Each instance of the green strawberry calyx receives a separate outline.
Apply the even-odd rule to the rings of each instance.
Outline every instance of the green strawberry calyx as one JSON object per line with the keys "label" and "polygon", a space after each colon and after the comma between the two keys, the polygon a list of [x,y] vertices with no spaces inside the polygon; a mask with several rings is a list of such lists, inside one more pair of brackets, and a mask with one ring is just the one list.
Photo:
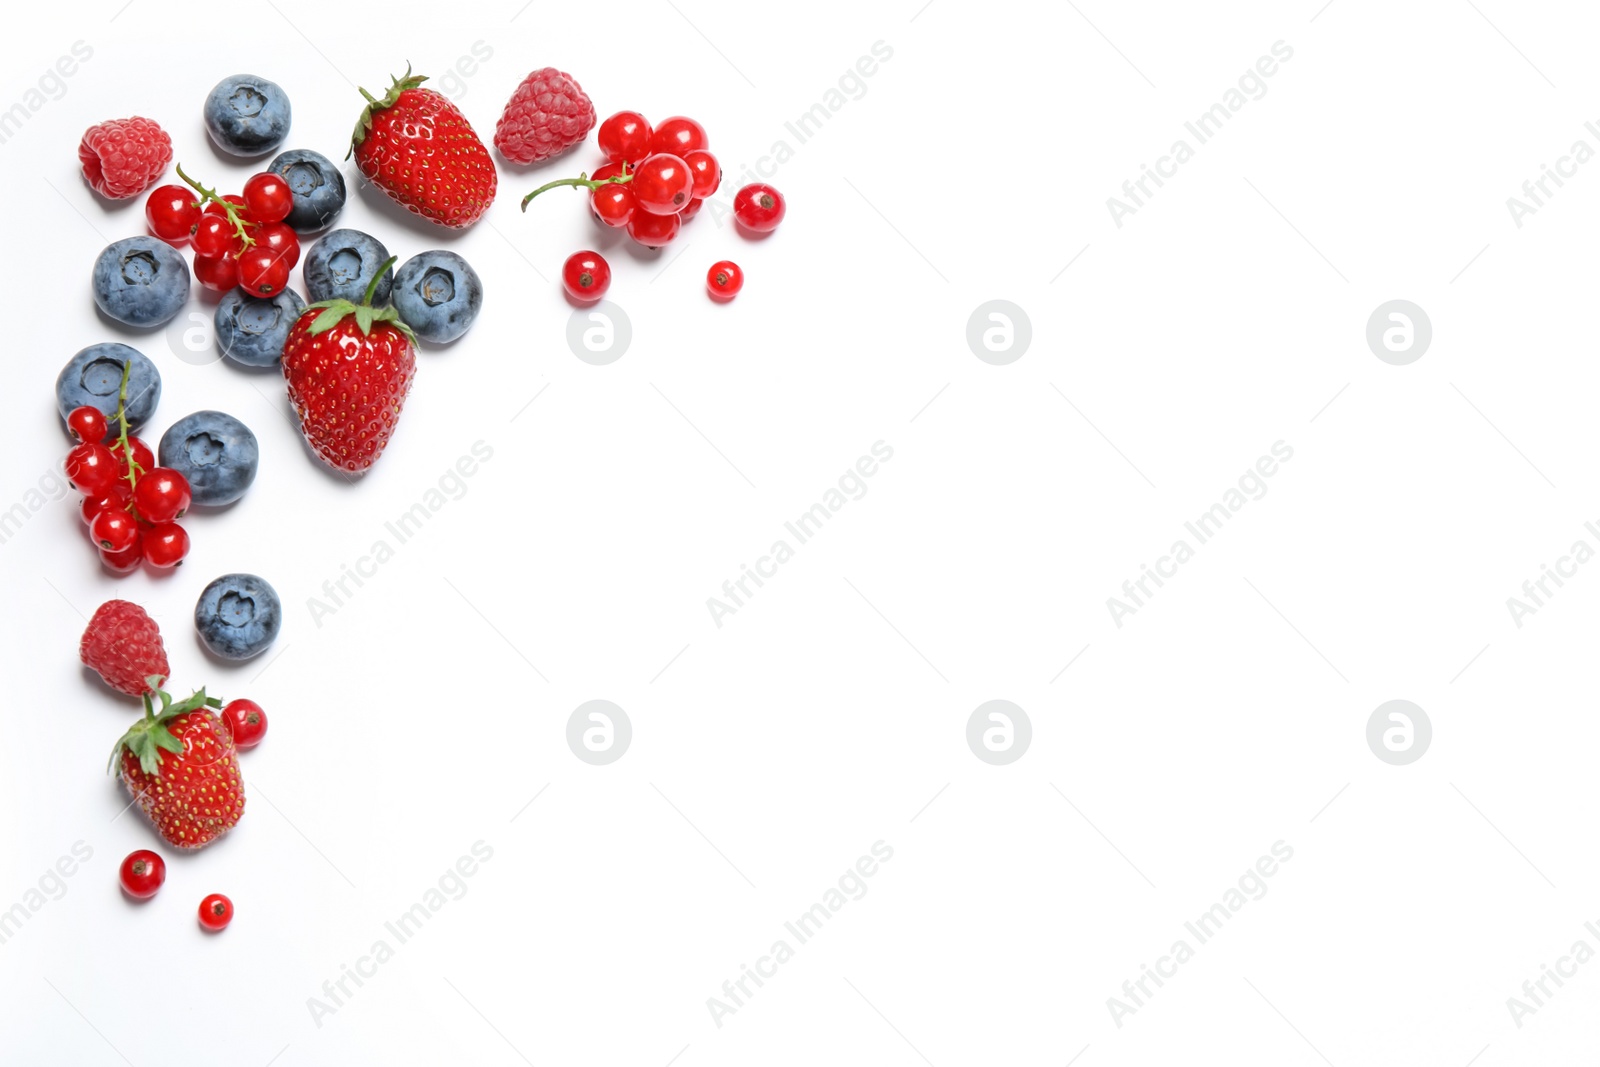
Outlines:
{"label": "green strawberry calyx", "polygon": [[368,103],[363,110],[353,131],[350,150],[345,158],[349,159],[355,148],[363,142],[372,126],[374,115],[395,105],[403,92],[419,87],[424,81],[428,80],[426,76],[412,74],[409,62],[406,74],[398,78],[392,77],[392,85],[382,99],[376,99],[362,87],[357,89]]}
{"label": "green strawberry calyx", "polygon": [[161,750],[180,755],[184,752],[184,745],[171,733],[168,724],[177,717],[207,708],[217,709],[223,707],[220,698],[208,697],[203,687],[184,700],[175,702],[161,687],[164,680],[160,675],[151,675],[145,681],[161,702],[161,711],[156,713],[149,691],[143,697],[145,715],[118,740],[108,764],[108,774],[125,748],[138,759],[143,772],[153,775],[159,773],[162,761]]}
{"label": "green strawberry calyx", "polygon": [[362,304],[356,304],[342,297],[308,304],[305,311],[321,310],[308,329],[308,335],[315,337],[333,328],[352,315],[363,335],[368,337],[374,324],[386,323],[403,334],[413,346],[416,342],[416,336],[393,306],[374,307],[372,303],[378,283],[397,261],[397,257],[391,256],[378,268],[368,286]]}

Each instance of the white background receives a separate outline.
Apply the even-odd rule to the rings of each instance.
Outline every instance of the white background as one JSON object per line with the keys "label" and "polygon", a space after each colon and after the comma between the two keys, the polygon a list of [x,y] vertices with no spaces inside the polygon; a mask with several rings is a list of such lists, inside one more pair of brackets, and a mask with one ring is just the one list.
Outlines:
{"label": "white background", "polygon": [[[1573,1064],[1594,1062],[1600,963],[1586,965],[1518,1028],[1505,1003],[1600,920],[1600,867],[1592,849],[1596,569],[1584,569],[1518,629],[1504,603],[1600,518],[1593,478],[1595,227],[1600,221],[1600,162],[1580,171],[1519,230],[1505,202],[1600,119],[1595,13],[1580,5],[1458,1],[1118,5],[957,2],[722,6],[703,3],[388,5],[379,26],[300,0],[201,11],[156,0],[98,2],[15,14],[0,45],[7,108],[80,39],[94,54],[1,148],[10,285],[0,508],[22,501],[67,451],[51,393],[60,364],[85,344],[124,339],[158,363],[165,392],[147,439],[202,406],[235,413],[261,438],[260,480],[236,508],[190,519],[193,555],[172,577],[103,575],[68,500],[48,504],[0,547],[11,699],[0,754],[0,910],[20,900],[78,840],[94,855],[0,950],[1,1060],[18,1064],[673,1063],[970,1063]],[[464,235],[417,223],[355,186],[340,225],[371,231],[399,255],[455,248],[485,279],[482,318],[459,344],[426,350],[396,440],[359,485],[321,471],[298,441],[277,376],[181,361],[163,331],[135,334],[97,316],[86,283],[98,249],[142,229],[141,200],[108,206],[77,177],[75,145],[88,124],[137,112],[163,123],[186,170],[234,190],[254,168],[214,153],[199,121],[205,92],[239,70],[277,79],[295,106],[289,143],[341,158],[361,98],[406,64],[439,76],[482,41],[494,54],[452,88],[485,140],[516,82],[545,64],[574,72],[604,115],[624,107],[702,119],[733,186],[781,138],[796,151],[774,174],[791,210],[774,238],[751,244],[705,213],[663,254],[598,236],[576,194],[516,208],[523,190],[594,165],[593,144],[532,173],[503,164],[495,208]],[[101,768],[134,709],[77,664],[83,618],[113,595],[143,603],[163,626],[177,686],[257,699],[272,717],[267,741],[243,757],[249,810],[223,843],[170,861],[163,893],[134,906],[115,887],[120,857],[157,840]],[[232,569],[262,574],[282,593],[287,619],[271,658],[225,666],[205,657],[188,620],[203,584]],[[1281,439],[1295,454],[1227,527],[1119,629],[1105,603]],[[881,439],[894,457],[741,611],[714,626],[705,603]],[[606,252],[634,338],[623,359],[595,368],[568,350],[559,264],[583,246]],[[1281,39],[1294,55],[1140,212],[1114,225],[1105,203]],[[706,1006],[879,839],[895,854],[811,943],[719,1028]],[[1280,839],[1294,858],[1136,1014],[1114,1023],[1108,1002]],[[317,625],[307,606],[480,439],[494,457],[344,605]],[[320,1027],[307,1005],[480,840],[494,857]],[[1424,307],[1435,332],[1424,358],[1400,368],[1375,359],[1363,336],[1372,309],[1397,297]],[[627,709],[633,745],[609,767],[581,763],[564,741],[572,709],[599,697]],[[1367,716],[1396,697],[1425,708],[1435,735],[1422,760],[1395,768],[1367,749]],[[1034,739],[1017,763],[990,767],[966,747],[967,716],[996,697],[1026,709]],[[995,297],[1026,309],[1033,344],[1008,367],[980,362],[964,341],[968,315]],[[881,40],[894,54],[807,144],[785,130]],[[728,256],[745,265],[747,291],[728,307],[704,298],[705,267]],[[239,914],[222,937],[201,934],[193,910],[210,891],[228,892]]]}

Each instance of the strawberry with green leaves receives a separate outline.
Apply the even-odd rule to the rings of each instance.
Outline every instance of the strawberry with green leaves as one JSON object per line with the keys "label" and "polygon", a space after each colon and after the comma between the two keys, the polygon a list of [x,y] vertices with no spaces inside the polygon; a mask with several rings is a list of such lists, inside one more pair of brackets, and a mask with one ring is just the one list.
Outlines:
{"label": "strawberry with green leaves", "polygon": [[353,131],[351,151],[362,174],[406,209],[447,227],[465,228],[478,220],[493,201],[497,187],[497,174],[489,153],[459,109],[443,93],[419,87],[427,78],[412,74],[408,66],[406,76],[396,79],[382,100],[360,89],[368,103]]}
{"label": "strawberry with green leaves", "polygon": [[177,849],[197,849],[215,841],[239,822],[246,802],[234,738],[214,710],[222,704],[201,690],[177,703],[160,687],[162,679],[154,675],[146,681],[162,705],[156,713],[150,693],[143,695],[145,715],[120,738],[111,757],[130,795],[154,825],[163,840]]}
{"label": "strawberry with green leaves", "polygon": [[392,256],[376,271],[361,305],[340,298],[309,304],[288,332],[281,361],[291,403],[299,417],[302,433],[317,455],[331,466],[355,474],[369,469],[389,442],[409,392],[416,369],[416,337],[393,306],[372,307],[375,288],[396,260]]}

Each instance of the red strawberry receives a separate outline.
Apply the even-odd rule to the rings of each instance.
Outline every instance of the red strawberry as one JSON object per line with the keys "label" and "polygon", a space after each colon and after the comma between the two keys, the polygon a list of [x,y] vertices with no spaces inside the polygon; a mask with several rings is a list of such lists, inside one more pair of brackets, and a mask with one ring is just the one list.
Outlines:
{"label": "red strawberry", "polygon": [[595,125],[596,115],[592,102],[572,76],[554,68],[544,68],[531,73],[519,84],[497,124],[493,142],[503,155],[512,162],[526,164],[550,158],[581,142]]}
{"label": "red strawberry", "polygon": [[445,96],[433,90],[417,88],[427,78],[410,74],[409,67],[406,76],[396,80],[381,101],[360,90],[368,102],[352,134],[352,152],[362,174],[406,209],[447,227],[463,228],[475,223],[493,201],[498,179],[489,154],[459,109]]}
{"label": "red strawberry", "polygon": [[178,849],[196,849],[212,842],[236,825],[243,814],[245,799],[237,752],[231,735],[213,709],[222,702],[206,696],[204,689],[175,704],[165,691],[156,690],[163,709],[156,714],[149,695],[144,696],[145,716],[122,735],[111,757],[120,765],[120,776],[137,805],[148,816],[164,841]]}
{"label": "red strawberry", "polygon": [[130,695],[139,696],[160,686],[171,672],[157,625],[141,607],[128,601],[116,599],[104,603],[95,613],[80,642],[80,657],[83,663],[96,671],[109,686]]}
{"label": "red strawberry", "polygon": [[393,256],[378,269],[360,306],[339,298],[309,305],[290,329],[281,359],[289,397],[298,415],[304,437],[321,458],[330,465],[356,474],[369,468],[387,446],[411,386],[416,366],[415,336],[392,306],[376,308],[371,305],[376,285],[396,260]]}

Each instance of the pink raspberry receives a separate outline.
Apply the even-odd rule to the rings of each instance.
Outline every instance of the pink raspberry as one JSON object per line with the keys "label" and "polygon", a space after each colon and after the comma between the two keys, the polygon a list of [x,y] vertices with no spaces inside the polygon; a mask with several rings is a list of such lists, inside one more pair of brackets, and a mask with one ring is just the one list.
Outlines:
{"label": "pink raspberry", "polygon": [[556,156],[582,141],[595,124],[597,115],[590,99],[571,76],[554,68],[545,68],[531,73],[519,84],[497,125],[494,143],[507,160],[522,164],[540,161]]}
{"label": "pink raspberry", "polygon": [[133,197],[153,186],[167,168],[173,156],[170,138],[155,121],[141,117],[112,120],[91,127],[86,132],[79,147],[79,156],[85,178],[95,191],[108,198],[118,200]]}

